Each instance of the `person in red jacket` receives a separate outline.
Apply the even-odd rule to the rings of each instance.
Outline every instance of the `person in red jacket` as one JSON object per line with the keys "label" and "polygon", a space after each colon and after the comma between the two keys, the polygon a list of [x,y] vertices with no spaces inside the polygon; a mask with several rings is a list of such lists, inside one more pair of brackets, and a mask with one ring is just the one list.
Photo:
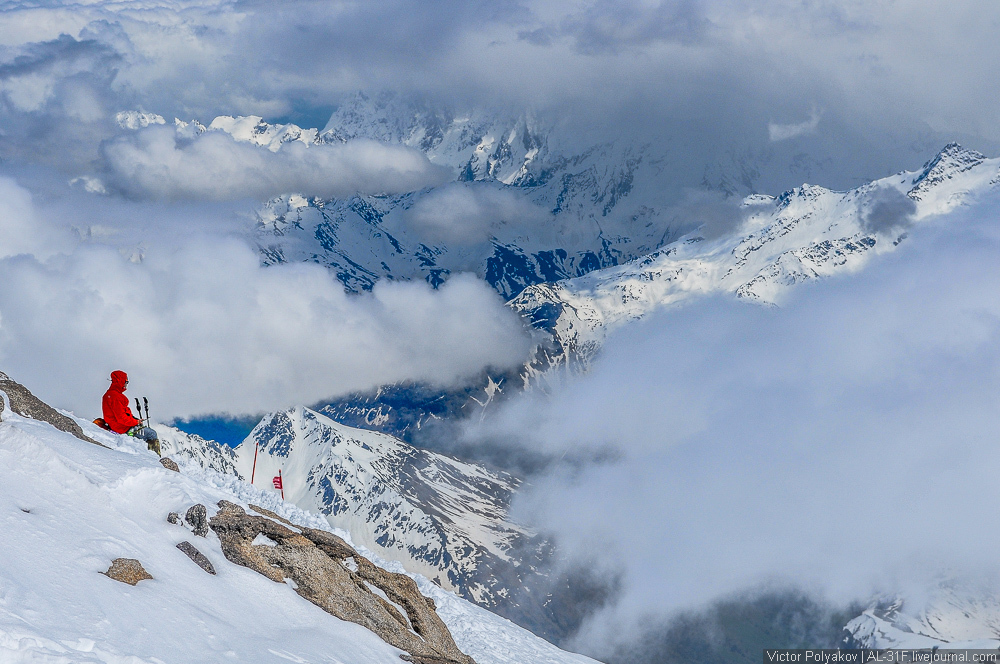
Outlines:
{"label": "person in red jacket", "polygon": [[112,432],[125,434],[146,440],[148,449],[160,455],[160,446],[157,433],[151,428],[143,425],[142,421],[136,418],[131,411],[128,398],[124,393],[129,380],[126,373],[122,371],[113,371],[111,375],[111,385],[105,394],[102,401],[103,419]]}

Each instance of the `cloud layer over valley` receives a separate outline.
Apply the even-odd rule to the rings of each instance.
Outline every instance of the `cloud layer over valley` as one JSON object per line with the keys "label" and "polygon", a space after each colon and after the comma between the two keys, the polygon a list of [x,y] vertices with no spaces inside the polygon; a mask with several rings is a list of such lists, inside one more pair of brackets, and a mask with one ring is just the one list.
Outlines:
{"label": "cloud layer over valley", "polygon": [[[215,220],[178,219],[190,209],[161,210],[158,218],[140,220],[160,226],[151,246],[126,248],[134,231],[116,236],[114,223],[137,207],[115,212],[111,202],[96,210],[66,202],[62,207],[39,208],[24,189],[8,179],[0,179],[0,283],[0,362],[6,370],[55,403],[83,414],[98,413],[108,372],[121,367],[133,374],[132,390],[151,397],[158,419],[214,412],[256,413],[407,379],[446,384],[478,373],[487,366],[514,366],[525,359],[531,344],[520,320],[486,284],[471,276],[456,276],[436,291],[424,283],[379,283],[372,293],[351,297],[326,269],[309,263],[261,267],[259,255],[241,235],[220,231]],[[103,238],[82,240],[56,214],[67,207],[75,212],[73,224],[105,222]]]}
{"label": "cloud layer over valley", "polygon": [[1000,276],[1000,202],[993,199],[914,229],[899,250],[863,273],[800,288],[782,308],[764,308],[726,299],[704,301],[645,320],[612,338],[593,370],[544,398],[534,394],[519,399],[469,435],[492,441],[521,441],[525,448],[565,459],[556,469],[534,478],[515,509],[593,566],[624,570],[622,597],[580,630],[579,645],[605,655],[637,635],[629,629],[648,617],[699,607],[730,594],[770,586],[794,586],[841,603],[869,600],[873,591],[908,591],[913,602],[942,571],[983,585],[998,577],[993,552],[1000,542],[991,523],[1000,505],[989,487],[1000,470]]}

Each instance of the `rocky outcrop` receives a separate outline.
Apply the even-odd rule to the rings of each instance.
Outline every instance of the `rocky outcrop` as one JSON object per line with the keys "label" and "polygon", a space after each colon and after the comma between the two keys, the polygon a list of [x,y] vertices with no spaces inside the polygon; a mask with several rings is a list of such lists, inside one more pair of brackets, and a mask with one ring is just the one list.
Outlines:
{"label": "rocky outcrop", "polygon": [[[342,539],[328,532],[297,526],[261,508],[254,507],[255,511],[272,515],[285,523],[262,516],[248,515],[239,505],[220,500],[218,513],[209,520],[210,527],[219,536],[224,555],[232,562],[252,569],[276,582],[292,579],[297,593],[334,616],[366,627],[388,643],[409,653],[412,661],[430,664],[474,664],[474,660],[459,650],[446,626],[437,614],[433,601],[421,595],[414,581],[406,575],[389,572],[376,566],[358,553]],[[262,536],[271,542],[254,544]]]}
{"label": "rocky outcrop", "polygon": [[105,447],[85,434],[80,426],[72,419],[60,413],[34,396],[27,388],[11,379],[4,373],[0,371],[0,391],[6,393],[11,410],[21,416],[46,422],[58,429],[71,434],[84,441]]}
{"label": "rocky outcrop", "polygon": [[134,586],[140,581],[153,578],[143,567],[139,560],[134,559],[120,558],[112,560],[112,564],[104,574],[113,579]]}
{"label": "rocky outcrop", "polygon": [[212,575],[216,574],[214,567],[207,557],[203,554],[195,547],[190,542],[182,541],[175,546],[206,572]]}
{"label": "rocky outcrop", "polygon": [[189,508],[185,515],[185,522],[192,527],[194,535],[202,537],[206,536],[208,532],[207,517],[207,510],[205,506],[200,504],[196,504]]}
{"label": "rocky outcrop", "polygon": [[171,458],[167,457],[162,457],[159,461],[162,466],[167,469],[175,472],[179,472],[179,466]]}

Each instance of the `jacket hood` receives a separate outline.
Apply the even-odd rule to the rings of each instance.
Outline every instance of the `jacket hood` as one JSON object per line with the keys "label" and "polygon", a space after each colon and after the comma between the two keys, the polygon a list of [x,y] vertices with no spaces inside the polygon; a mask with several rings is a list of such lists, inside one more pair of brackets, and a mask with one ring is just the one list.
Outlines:
{"label": "jacket hood", "polygon": [[111,389],[121,392],[124,392],[126,384],[128,381],[128,377],[126,373],[122,371],[113,371],[110,376],[112,382]]}

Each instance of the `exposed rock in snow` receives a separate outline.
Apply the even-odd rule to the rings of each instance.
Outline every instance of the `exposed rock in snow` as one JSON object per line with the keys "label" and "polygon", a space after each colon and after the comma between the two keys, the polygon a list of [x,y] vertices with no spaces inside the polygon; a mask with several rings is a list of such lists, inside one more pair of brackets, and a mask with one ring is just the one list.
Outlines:
{"label": "exposed rock in snow", "polygon": [[[228,560],[256,571],[279,583],[287,577],[293,581],[296,592],[332,615],[361,625],[376,633],[386,642],[407,651],[415,657],[439,660],[443,663],[474,664],[473,659],[460,652],[448,630],[409,577],[379,569],[342,540],[331,534],[306,528],[294,530],[265,517],[247,515],[243,509],[229,501],[220,501],[220,511],[210,521],[211,528],[220,538],[223,552]],[[252,543],[260,534],[275,542],[274,546]],[[354,561],[359,571],[350,570],[343,563],[350,556]],[[369,583],[374,585],[387,599],[371,591]],[[405,615],[396,608],[405,608]]]}
{"label": "exposed rock in snow", "polygon": [[205,506],[201,504],[195,504],[188,509],[185,515],[185,522],[192,527],[194,536],[204,537],[208,534],[207,511]]}
{"label": "exposed rock in snow", "polygon": [[61,431],[68,432],[80,439],[98,445],[102,444],[84,434],[79,424],[69,417],[60,413],[34,396],[27,388],[13,380],[4,373],[0,371],[0,392],[6,395],[8,407],[14,412],[22,416],[47,422]]}
{"label": "exposed rock in snow", "polygon": [[168,457],[162,457],[160,460],[160,464],[164,467],[175,472],[179,472],[179,468],[177,464],[173,460]]}
{"label": "exposed rock in snow", "polygon": [[203,555],[194,545],[187,541],[183,541],[177,544],[177,548],[181,551],[206,572],[212,575],[216,575],[216,572],[210,560]]}
{"label": "exposed rock in snow", "polygon": [[153,578],[144,568],[139,560],[127,558],[116,558],[112,563],[108,570],[103,573],[110,578],[133,586],[137,585],[140,581]]}

